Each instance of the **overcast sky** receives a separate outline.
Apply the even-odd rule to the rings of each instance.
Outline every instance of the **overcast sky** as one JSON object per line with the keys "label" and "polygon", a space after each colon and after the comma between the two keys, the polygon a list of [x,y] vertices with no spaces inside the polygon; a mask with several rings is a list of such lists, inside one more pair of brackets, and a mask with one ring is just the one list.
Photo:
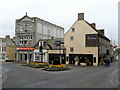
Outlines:
{"label": "overcast sky", "polygon": [[38,17],[42,19],[50,22],[63,27],[65,29],[65,33],[77,19],[77,14],[83,12],[85,15],[85,20],[91,23],[95,22],[97,26],[97,29],[105,29],[105,33],[107,37],[113,40],[117,43],[118,39],[118,1],[120,0],[0,0],[0,12],[1,10],[0,19],[0,37],[6,37],[4,36],[8,34],[12,37],[14,36],[15,32],[15,19],[19,19],[23,17],[27,11],[29,17]]}

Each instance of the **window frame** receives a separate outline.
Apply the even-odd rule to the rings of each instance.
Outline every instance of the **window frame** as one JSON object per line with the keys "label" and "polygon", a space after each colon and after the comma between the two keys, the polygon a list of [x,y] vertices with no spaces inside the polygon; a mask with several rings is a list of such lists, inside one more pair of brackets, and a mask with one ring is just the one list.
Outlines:
{"label": "window frame", "polygon": [[70,47],[70,52],[74,52],[74,47]]}

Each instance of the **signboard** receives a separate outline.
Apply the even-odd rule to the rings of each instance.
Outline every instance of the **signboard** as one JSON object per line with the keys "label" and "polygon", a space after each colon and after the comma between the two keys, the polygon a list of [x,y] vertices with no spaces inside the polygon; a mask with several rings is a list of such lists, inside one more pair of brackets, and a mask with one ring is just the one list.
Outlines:
{"label": "signboard", "polygon": [[86,47],[97,47],[98,45],[98,35],[96,34],[86,34]]}
{"label": "signboard", "polygon": [[30,47],[20,47],[16,48],[16,50],[34,50],[34,48]]}

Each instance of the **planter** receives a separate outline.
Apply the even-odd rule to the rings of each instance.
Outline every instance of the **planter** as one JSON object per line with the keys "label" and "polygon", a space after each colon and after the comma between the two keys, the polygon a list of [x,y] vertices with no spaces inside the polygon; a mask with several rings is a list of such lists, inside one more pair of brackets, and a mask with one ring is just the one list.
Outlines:
{"label": "planter", "polygon": [[42,70],[49,71],[59,71],[70,70],[71,68],[69,66],[65,65],[48,65],[48,66],[42,69]]}
{"label": "planter", "polygon": [[32,62],[28,64],[29,67],[38,68],[45,68],[43,67],[48,66],[48,63],[40,63]]}

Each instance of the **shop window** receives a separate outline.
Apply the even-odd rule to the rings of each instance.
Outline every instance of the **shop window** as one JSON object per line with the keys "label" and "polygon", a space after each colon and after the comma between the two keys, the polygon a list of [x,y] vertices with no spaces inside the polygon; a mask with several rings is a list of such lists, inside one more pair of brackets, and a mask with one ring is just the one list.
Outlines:
{"label": "shop window", "polygon": [[40,60],[40,53],[35,53],[35,60]]}
{"label": "shop window", "polygon": [[84,56],[80,56],[79,59],[80,59],[80,63],[85,63],[85,57]]}

